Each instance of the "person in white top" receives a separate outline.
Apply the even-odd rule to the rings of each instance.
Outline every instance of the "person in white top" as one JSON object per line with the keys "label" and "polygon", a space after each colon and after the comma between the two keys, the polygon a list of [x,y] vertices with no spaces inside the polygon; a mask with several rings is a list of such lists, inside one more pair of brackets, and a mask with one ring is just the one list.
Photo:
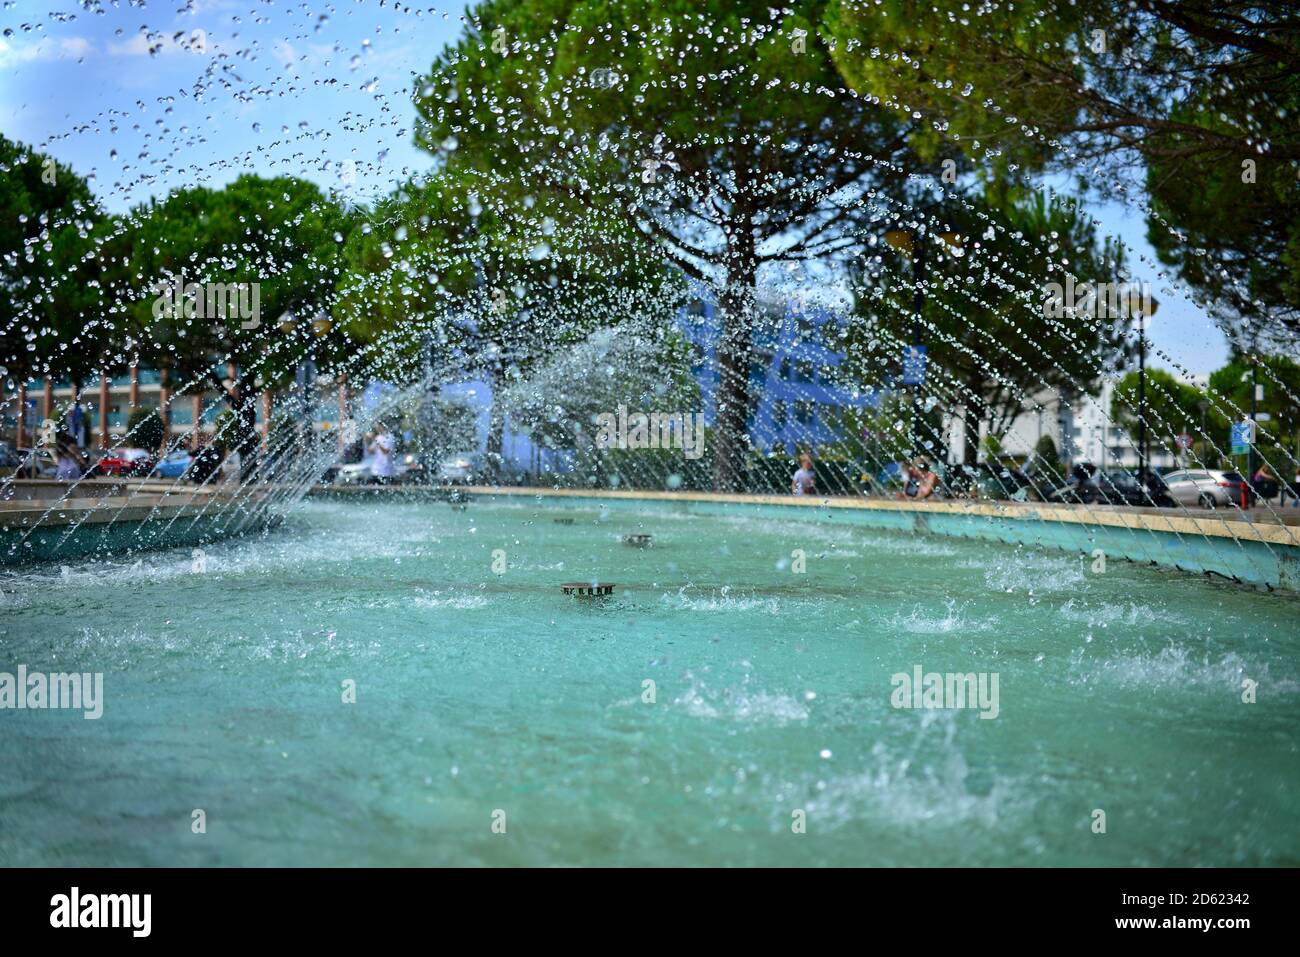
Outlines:
{"label": "person in white top", "polygon": [[810,495],[815,493],[815,478],[811,456],[806,452],[799,456],[800,467],[793,476],[791,490],[794,495]]}
{"label": "person in white top", "polygon": [[376,432],[371,443],[368,448],[368,452],[373,458],[372,468],[374,477],[382,483],[386,483],[391,480],[395,473],[392,457],[394,446],[394,439],[383,422],[377,424]]}

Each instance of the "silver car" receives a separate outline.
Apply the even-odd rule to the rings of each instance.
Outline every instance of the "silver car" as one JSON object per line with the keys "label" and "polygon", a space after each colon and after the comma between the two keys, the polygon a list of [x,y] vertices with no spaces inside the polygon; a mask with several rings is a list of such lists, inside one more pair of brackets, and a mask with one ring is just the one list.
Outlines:
{"label": "silver car", "polygon": [[1170,496],[1177,504],[1205,508],[1215,508],[1243,505],[1243,495],[1247,497],[1247,506],[1253,499],[1253,492],[1249,490],[1242,476],[1234,472],[1199,469],[1183,469],[1163,475]]}
{"label": "silver car", "polygon": [[439,482],[447,484],[470,484],[477,469],[477,453],[467,452],[446,457],[440,464],[438,478]]}

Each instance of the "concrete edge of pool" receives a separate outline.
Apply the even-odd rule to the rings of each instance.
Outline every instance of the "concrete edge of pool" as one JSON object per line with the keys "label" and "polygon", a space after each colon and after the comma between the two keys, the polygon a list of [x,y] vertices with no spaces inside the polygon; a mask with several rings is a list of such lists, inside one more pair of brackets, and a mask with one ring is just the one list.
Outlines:
{"label": "concrete edge of pool", "polygon": [[[481,500],[581,505],[629,509],[657,507],[704,514],[804,519],[852,524],[879,529],[1034,545],[1087,554],[1101,548],[1108,559],[1120,559],[1188,572],[1214,575],[1259,587],[1300,593],[1300,526],[1277,520],[1250,520],[1236,512],[1218,516],[1110,506],[1081,506],[985,501],[927,501],[675,491],[566,489],[525,487],[466,486],[463,491]],[[259,510],[260,491],[245,490],[242,504],[256,506],[235,520],[223,514],[221,501],[232,493],[218,489],[207,493],[141,482],[103,499],[79,498],[51,501],[56,483],[32,481],[28,500],[0,502],[0,566],[108,555],[209,542],[275,526],[284,517],[276,510]],[[446,488],[400,486],[391,488],[318,486],[314,495],[447,498]]]}
{"label": "concrete edge of pool", "polygon": [[923,502],[876,499],[802,497],[749,494],[468,486],[464,491],[481,500],[517,501],[531,497],[534,501],[634,508],[651,504],[694,513],[806,519],[863,525],[871,528],[1042,546],[1087,554],[1100,547],[1108,559],[1120,559],[1198,574],[1210,574],[1260,587],[1300,593],[1300,526],[1115,507],[1063,506],[1034,503],[947,501]]}
{"label": "concrete edge of pool", "polygon": [[[187,486],[174,482],[143,480],[83,480],[70,490],[68,483],[49,480],[21,480],[5,483],[10,498],[0,502],[0,567],[123,555],[166,548],[203,545],[272,527],[284,519],[280,511],[263,508],[263,491]],[[240,506],[238,512],[226,510],[232,504]]]}

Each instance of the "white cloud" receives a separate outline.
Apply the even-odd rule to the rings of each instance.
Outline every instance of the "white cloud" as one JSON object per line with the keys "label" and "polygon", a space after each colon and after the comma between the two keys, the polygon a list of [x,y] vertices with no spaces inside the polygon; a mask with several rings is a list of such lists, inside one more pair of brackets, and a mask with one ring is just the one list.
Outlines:
{"label": "white cloud", "polygon": [[156,50],[156,55],[169,55],[185,53],[203,55],[213,52],[215,45],[202,28],[183,32],[179,40],[174,39],[174,34],[155,34],[151,36],[141,33],[134,34],[130,39],[120,43],[109,43],[108,52],[115,56],[151,56],[151,49]]}
{"label": "white cloud", "polygon": [[49,61],[63,59],[75,60],[84,56],[93,49],[90,40],[77,36],[56,40],[46,37],[31,45],[14,45],[0,38],[0,66],[39,61]]}

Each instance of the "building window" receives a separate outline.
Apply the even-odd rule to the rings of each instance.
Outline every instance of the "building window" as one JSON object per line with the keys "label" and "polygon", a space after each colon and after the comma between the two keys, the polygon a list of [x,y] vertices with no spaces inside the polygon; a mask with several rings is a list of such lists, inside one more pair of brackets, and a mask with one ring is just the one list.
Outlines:
{"label": "building window", "polygon": [[796,381],[806,383],[810,383],[814,381],[813,376],[813,363],[808,360],[800,360],[796,365]]}
{"label": "building window", "polygon": [[812,426],[815,416],[814,403],[810,401],[800,401],[796,403],[796,413],[798,424],[805,426]]}
{"label": "building window", "polygon": [[775,400],[773,404],[773,411],[772,413],[774,425],[779,428],[783,428],[786,424],[787,420],[787,412],[786,403],[782,400]]}

